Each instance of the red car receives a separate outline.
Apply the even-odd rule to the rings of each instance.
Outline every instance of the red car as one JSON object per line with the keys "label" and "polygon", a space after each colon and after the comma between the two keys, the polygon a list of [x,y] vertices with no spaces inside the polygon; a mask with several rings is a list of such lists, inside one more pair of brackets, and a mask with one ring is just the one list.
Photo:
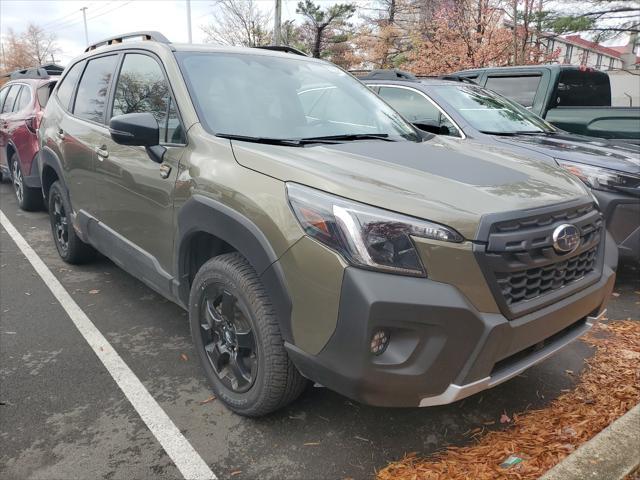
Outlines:
{"label": "red car", "polygon": [[20,208],[24,210],[35,210],[42,207],[42,194],[37,162],[37,157],[39,149],[37,132],[44,108],[57,80],[57,76],[52,76],[41,68],[34,68],[11,73],[11,80],[0,89],[0,174],[5,178],[11,178]]}

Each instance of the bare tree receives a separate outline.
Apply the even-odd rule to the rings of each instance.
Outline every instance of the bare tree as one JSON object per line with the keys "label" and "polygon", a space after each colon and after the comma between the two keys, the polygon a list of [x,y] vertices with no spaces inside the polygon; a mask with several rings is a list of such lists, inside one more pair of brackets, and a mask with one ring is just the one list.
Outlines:
{"label": "bare tree", "polygon": [[3,53],[2,64],[0,68],[1,72],[8,72],[29,67],[38,66],[53,61],[53,57],[59,50],[55,41],[55,35],[46,33],[42,28],[34,24],[29,24],[26,31],[19,34],[15,33],[10,27],[3,43]]}
{"label": "bare tree", "polygon": [[312,0],[299,1],[296,12],[306,18],[302,28],[307,30],[307,35],[310,48],[313,57],[320,58],[323,48],[327,44],[328,32],[337,33],[343,36],[345,32],[337,32],[340,27],[346,25],[347,22],[355,12],[356,8],[354,4],[335,4],[323,10],[320,6],[315,4]]}
{"label": "bare tree", "polygon": [[213,21],[203,27],[207,42],[217,43],[225,45],[244,46],[253,47],[270,44],[272,33],[271,29],[272,17],[271,13],[261,10],[258,6],[258,2],[254,0],[217,0],[213,14]]}

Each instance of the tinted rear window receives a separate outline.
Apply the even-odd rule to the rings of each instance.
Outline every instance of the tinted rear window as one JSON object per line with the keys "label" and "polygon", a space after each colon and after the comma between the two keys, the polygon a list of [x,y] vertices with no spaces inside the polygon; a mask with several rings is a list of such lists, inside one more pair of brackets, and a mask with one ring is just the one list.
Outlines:
{"label": "tinted rear window", "polygon": [[62,106],[66,109],[70,109],[70,102],[72,93],[78,78],[84,67],[85,63],[84,61],[76,64],[72,67],[62,80],[62,82],[59,86],[56,94]]}
{"label": "tinted rear window", "polygon": [[112,55],[94,59],[89,61],[78,86],[73,113],[77,116],[84,119],[100,123],[103,123],[104,119],[105,105],[109,87],[117,61],[117,56]]}
{"label": "tinted rear window", "polygon": [[570,70],[563,70],[560,74],[556,94],[555,102],[554,106],[561,107],[590,106],[611,106],[611,95],[609,79],[607,75],[603,73],[590,71]]}
{"label": "tinted rear window", "polygon": [[490,89],[508,98],[517,102],[526,107],[532,107],[541,78],[538,74],[534,76],[497,76],[488,78],[486,84],[486,88]]}

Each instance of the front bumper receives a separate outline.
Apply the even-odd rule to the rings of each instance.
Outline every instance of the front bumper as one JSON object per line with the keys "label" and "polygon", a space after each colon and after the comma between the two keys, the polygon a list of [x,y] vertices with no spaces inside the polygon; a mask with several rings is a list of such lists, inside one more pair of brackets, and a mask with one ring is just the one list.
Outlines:
{"label": "front bumper", "polygon": [[[502,314],[479,312],[455,286],[427,279],[396,276],[348,267],[345,272],[342,284],[337,326],[330,340],[316,356],[290,344],[285,344],[292,360],[303,375],[348,397],[364,403],[381,406],[426,406],[450,403],[505,381],[552,354],[586,332],[602,313],[613,288],[617,253],[612,241],[607,236],[603,273],[596,283],[564,299],[513,320],[507,320]],[[370,341],[375,332],[383,328],[391,339],[383,354],[375,356],[370,353]]]}
{"label": "front bumper", "polygon": [[599,206],[605,217],[607,230],[610,232],[618,247],[620,259],[640,262],[640,198],[634,197],[620,193],[608,192],[592,190],[598,201]]}

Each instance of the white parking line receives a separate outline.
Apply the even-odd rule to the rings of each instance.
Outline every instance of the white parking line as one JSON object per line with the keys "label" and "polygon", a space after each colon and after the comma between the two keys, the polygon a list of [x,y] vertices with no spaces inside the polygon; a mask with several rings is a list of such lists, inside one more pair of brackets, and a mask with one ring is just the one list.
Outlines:
{"label": "white parking line", "polygon": [[36,253],[0,209],[0,223],[19,248],[72,320],[78,330],[90,346],[144,422],[172,460],[185,479],[202,479],[213,480],[217,478],[205,462],[181,433],[169,417],[127,365],[73,299]]}

